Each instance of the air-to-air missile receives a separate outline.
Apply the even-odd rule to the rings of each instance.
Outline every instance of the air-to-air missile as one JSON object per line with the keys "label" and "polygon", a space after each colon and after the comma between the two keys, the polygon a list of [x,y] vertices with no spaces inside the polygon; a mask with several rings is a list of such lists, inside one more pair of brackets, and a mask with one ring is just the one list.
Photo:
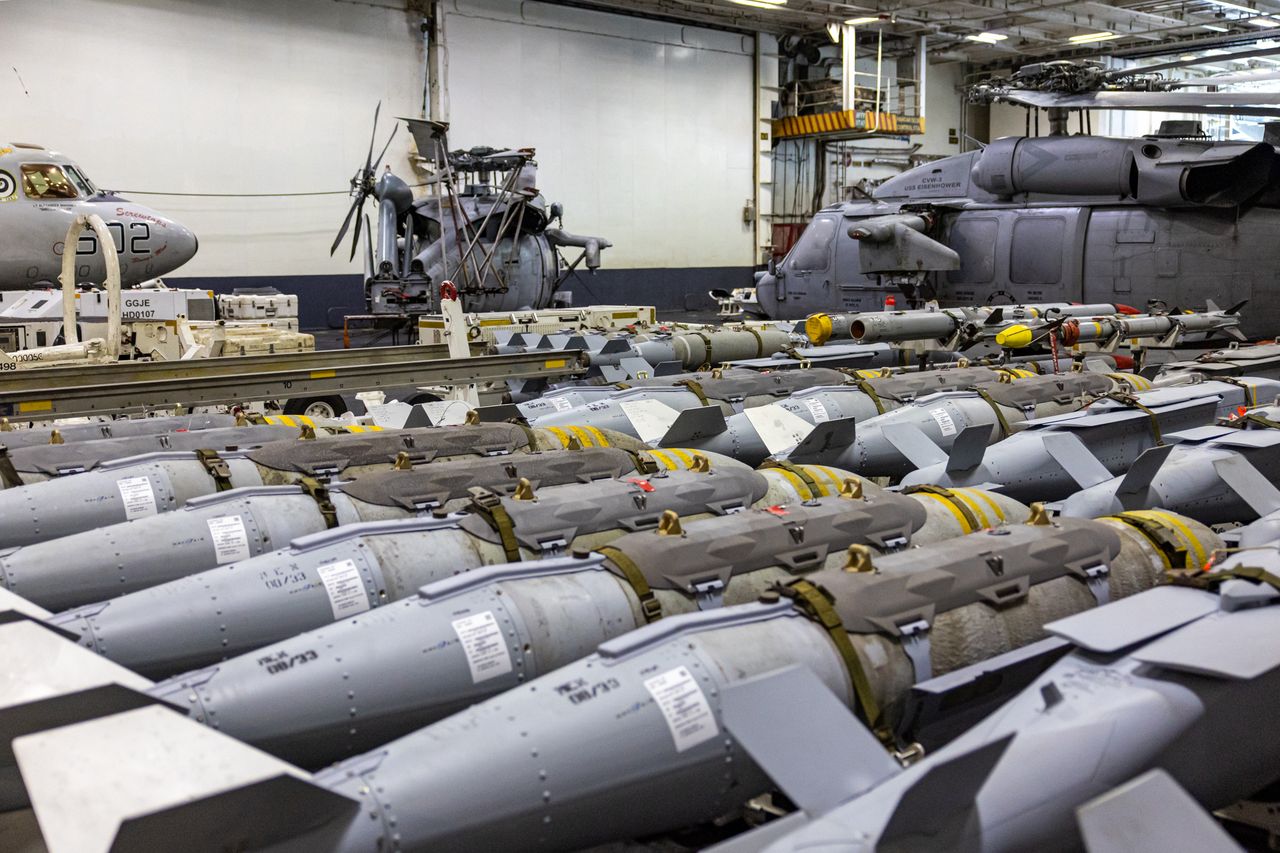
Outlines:
{"label": "air-to-air missile", "polygon": [[104,464],[89,472],[0,491],[0,550],[29,544],[176,509],[192,498],[246,486],[281,485],[341,476],[347,478],[390,467],[402,452],[413,463],[563,449],[574,443],[583,446],[613,446],[632,451],[645,448],[632,437],[579,426],[533,430],[510,424],[480,424],[456,427],[393,430],[355,435],[343,434],[271,443],[252,450],[149,453]]}
{"label": "air-to-air missile", "polygon": [[[217,451],[254,448],[270,442],[294,439],[299,436],[299,429],[286,426],[259,425],[221,427],[196,431],[165,432],[79,441],[68,444],[54,442],[11,449],[6,454],[20,485],[31,484],[49,479],[92,470],[105,463],[152,452],[158,452],[208,449]],[[0,458],[0,471],[4,470],[4,462]]]}
{"label": "air-to-air missile", "polygon": [[1190,335],[1222,334],[1238,341],[1247,340],[1239,328],[1242,319],[1238,316],[1239,305],[1223,311],[1210,301],[1207,311],[1134,316],[1029,320],[1006,326],[993,335],[984,335],[982,339],[993,339],[1000,347],[1016,350],[1043,343],[1051,336],[1060,344],[1068,347],[1083,343],[1098,343],[1105,349],[1115,348],[1122,340],[1157,338],[1162,345],[1170,346]]}
{"label": "air-to-air missile", "polygon": [[1274,485],[1280,478],[1280,405],[1251,409],[1243,415],[1208,426],[1197,427],[1165,435],[1163,444],[1146,450],[1124,474],[1076,492],[1061,502],[1060,510],[1064,515],[1087,517],[1115,511],[1159,507],[1184,513],[1208,524],[1249,522],[1280,509],[1280,490]]}
{"label": "air-to-air missile", "polygon": [[190,415],[148,418],[127,418],[104,421],[40,426],[18,429],[11,425],[8,418],[0,418],[0,444],[12,451],[26,446],[66,443],[133,436],[196,431],[237,426],[237,417],[229,414],[194,414]]}
{"label": "air-to-air missile", "polygon": [[[121,595],[221,565],[275,551],[299,537],[350,524],[403,519],[461,508],[470,498],[469,488],[478,487],[511,495],[523,480],[533,489],[692,466],[695,458],[686,451],[658,451],[637,455],[615,448],[589,448],[567,453],[535,453],[442,462],[411,468],[402,457],[400,469],[364,474],[357,479],[321,487],[296,485],[242,487],[193,499],[174,511],[88,530],[0,553],[0,585],[47,609],[60,610]],[[709,461],[718,468],[735,464],[716,455]]]}
{"label": "air-to-air missile", "polygon": [[1094,486],[1126,473],[1145,451],[1156,446],[1165,435],[1189,428],[1214,424],[1214,420],[1261,399],[1271,399],[1280,393],[1280,381],[1255,377],[1245,377],[1231,382],[1214,381],[1114,395],[1095,401],[1082,411],[1028,421],[1020,432],[983,450],[982,446],[967,447],[957,439],[963,453],[953,450],[947,460],[920,468],[903,476],[902,484],[934,484],[948,486],[998,484],[1002,492],[1023,501],[1064,499],[1077,490]]}
{"label": "air-to-air missile", "polygon": [[1160,376],[1195,373],[1211,378],[1250,376],[1280,377],[1280,343],[1239,346],[1233,344],[1226,348],[1207,353],[1189,361],[1171,361],[1160,365]]}
{"label": "air-to-air missile", "polygon": [[806,318],[803,329],[808,340],[815,345],[823,345],[829,341],[851,338],[860,343],[886,343],[933,340],[941,342],[962,343],[960,333],[966,324],[979,323],[994,319],[996,323],[1013,323],[1044,316],[1073,317],[1115,314],[1117,309],[1113,304],[1074,305],[1067,303],[1040,303],[1036,304],[852,313],[816,313]]}
{"label": "air-to-air missile", "polygon": [[[1217,568],[1045,626],[1066,652],[1013,698],[952,742],[906,769],[884,758],[884,751],[839,707],[804,738],[774,738],[768,734],[795,725],[790,711],[807,714],[836,703],[810,675],[793,672],[759,680],[726,697],[730,731],[796,801],[802,811],[712,849],[720,853],[929,849],[995,851],[1087,849],[1093,853],[1183,850],[1226,852],[1242,850],[1207,813],[1246,799],[1274,781],[1280,757],[1280,591],[1275,587],[1280,561],[1274,549],[1238,553]],[[845,755],[832,762],[828,749],[842,743]],[[1002,677],[999,668],[982,673],[989,683]]]}
{"label": "air-to-air missile", "polygon": [[[851,570],[822,570],[784,584],[762,602],[667,618],[602,644],[596,653],[315,775],[309,775],[161,707],[99,710],[85,701],[58,720],[94,719],[17,738],[12,747],[51,853],[101,846],[121,832],[160,846],[198,827],[201,840],[224,849],[305,849],[315,851],[570,850],[712,822],[774,787],[770,779],[727,726],[725,696],[752,676],[804,665],[893,748],[899,747],[890,730],[900,700],[916,681],[965,666],[1041,638],[1044,624],[1149,586],[1163,573],[1166,559],[1141,530],[1123,522],[1065,519],[1052,524],[1017,525],[858,562]],[[516,639],[513,627],[475,628],[467,623],[461,641],[483,670]],[[1202,549],[1216,547],[1217,536],[1190,520],[1180,520]],[[70,821],[76,805],[93,799],[94,821]],[[777,730],[804,733],[804,710]],[[351,713],[358,714],[360,693],[350,689]],[[45,702],[26,705],[26,723]],[[201,768],[223,768],[215,779]]]}
{"label": "air-to-air missile", "polygon": [[[868,476],[902,476],[917,467],[945,460],[963,431],[966,435],[963,450],[976,453],[989,444],[1014,433],[1029,418],[1073,411],[1118,387],[1121,374],[1075,373],[1042,376],[1028,375],[1015,381],[974,384],[972,388],[945,389],[888,405],[873,383],[879,381],[889,388],[913,379],[947,374],[945,370],[864,382],[859,387],[810,389],[779,403],[745,411],[742,416],[727,420],[716,410],[694,409],[680,415],[659,442],[722,452],[749,463],[777,454],[805,461],[821,461]],[[817,423],[826,428],[857,425],[825,441],[814,435]],[[805,456],[821,448],[820,457]]]}
{"label": "air-to-air missile", "polygon": [[[657,530],[632,532],[591,553],[482,568],[423,588],[418,596],[169,680],[150,692],[222,731],[306,766],[320,766],[378,745],[593,652],[599,644],[663,617],[752,601],[774,583],[821,568],[842,566],[850,546],[866,557],[953,538],[976,529],[955,511],[966,500],[982,508],[991,527],[1026,521],[1028,508],[995,495],[972,491],[940,500],[937,493],[917,493],[908,497],[849,480],[842,496],[755,509],[725,517],[685,523],[672,515]],[[358,712],[353,718],[348,690],[359,694]],[[474,650],[481,635],[487,637],[483,659]],[[335,678],[336,671],[351,673],[348,679]]]}
{"label": "air-to-air missile", "polygon": [[812,496],[800,474],[821,491],[836,493],[848,474],[819,466],[776,468],[755,472],[741,465],[711,469],[705,462],[696,469],[546,488],[536,494],[525,488],[508,497],[481,490],[467,505],[467,514],[434,513],[432,517],[353,524],[294,540],[288,547],[58,614],[52,620],[104,655],[148,675],[165,675],[202,666],[412,595],[423,585],[477,567],[599,547],[628,532],[657,526],[666,509],[690,519],[730,513],[755,505],[790,504]]}

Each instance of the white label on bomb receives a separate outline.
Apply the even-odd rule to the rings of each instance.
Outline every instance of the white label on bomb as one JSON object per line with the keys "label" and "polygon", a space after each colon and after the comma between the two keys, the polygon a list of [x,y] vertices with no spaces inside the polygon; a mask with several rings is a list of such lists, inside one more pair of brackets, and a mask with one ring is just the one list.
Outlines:
{"label": "white label on bomb", "polygon": [[334,618],[339,619],[365,612],[371,608],[359,570],[353,560],[347,559],[319,566],[317,572],[327,592]]}
{"label": "white label on bomb", "polygon": [[675,410],[658,400],[635,400],[622,402],[620,406],[641,440],[646,443],[652,443],[663,437],[680,414]]}
{"label": "white label on bomb", "polygon": [[219,565],[249,559],[250,553],[247,532],[242,517],[238,515],[208,519],[207,523],[215,550],[216,561]]}
{"label": "white label on bomb", "polygon": [[554,397],[546,398],[546,402],[548,402],[554,407],[556,411],[566,411],[572,408],[570,401],[563,397]]}
{"label": "white label on bomb", "polygon": [[716,736],[718,732],[718,727],[713,713],[702,690],[686,667],[681,666],[646,680],[644,684],[663,714],[673,739],[676,751],[682,752]]}
{"label": "white label on bomb", "polygon": [[955,435],[957,431],[955,424],[951,416],[947,410],[942,408],[929,410],[929,413],[935,420],[939,426],[943,435],[948,436]]}
{"label": "white label on bomb", "polygon": [[811,398],[803,398],[803,402],[808,409],[814,419],[815,424],[824,422],[830,419],[828,414],[825,409],[817,399]]}
{"label": "white label on bomb", "polygon": [[129,520],[156,515],[157,511],[155,496],[149,478],[144,476],[120,479],[118,482],[118,488],[123,501],[126,519]]}
{"label": "white label on bomb", "polygon": [[793,448],[813,430],[814,426],[786,409],[773,405],[747,408],[744,413],[761,438],[770,454],[776,454]]}
{"label": "white label on bomb", "polygon": [[508,648],[502,637],[501,630],[492,612],[487,611],[453,621],[452,626],[458,637],[468,662],[473,683],[478,683],[511,672],[512,664]]}

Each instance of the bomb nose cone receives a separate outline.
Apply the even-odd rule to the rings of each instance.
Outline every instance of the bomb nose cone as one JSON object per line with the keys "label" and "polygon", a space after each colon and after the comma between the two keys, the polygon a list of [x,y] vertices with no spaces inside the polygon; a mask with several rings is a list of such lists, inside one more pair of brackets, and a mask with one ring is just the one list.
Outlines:
{"label": "bomb nose cone", "polygon": [[1017,324],[999,332],[995,338],[997,345],[1004,348],[1015,349],[1025,348],[1032,343],[1033,335],[1032,331],[1025,325]]}

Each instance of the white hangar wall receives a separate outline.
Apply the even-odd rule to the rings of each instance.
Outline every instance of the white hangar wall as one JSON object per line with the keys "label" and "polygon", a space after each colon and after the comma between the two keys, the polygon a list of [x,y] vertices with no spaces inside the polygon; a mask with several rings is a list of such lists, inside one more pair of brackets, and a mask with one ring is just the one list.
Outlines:
{"label": "white hangar wall", "polygon": [[604,236],[616,245],[604,253],[604,267],[594,276],[580,276],[571,286],[575,301],[653,301],[672,307],[684,304],[687,291],[704,303],[708,287],[749,285],[755,232],[743,219],[743,208],[753,196],[753,38],[720,31],[520,0],[451,0],[445,4],[451,144],[455,147],[479,144],[537,148],[540,186],[549,201],[562,201],[568,230]]}

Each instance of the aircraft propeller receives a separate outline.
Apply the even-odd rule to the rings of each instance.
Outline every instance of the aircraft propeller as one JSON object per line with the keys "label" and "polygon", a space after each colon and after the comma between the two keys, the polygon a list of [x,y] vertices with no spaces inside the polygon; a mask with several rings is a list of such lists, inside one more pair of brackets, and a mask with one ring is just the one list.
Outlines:
{"label": "aircraft propeller", "polygon": [[[376,140],[377,126],[381,104],[380,100],[376,107],[368,152],[364,166],[351,179],[351,193],[354,199],[350,208],[331,247],[330,256],[334,254],[344,238],[352,220],[368,198],[375,193],[377,176],[377,172],[387,151],[399,128],[397,123],[377,159],[373,161],[373,151]],[[349,259],[353,259],[359,244],[364,217],[357,217]]]}

